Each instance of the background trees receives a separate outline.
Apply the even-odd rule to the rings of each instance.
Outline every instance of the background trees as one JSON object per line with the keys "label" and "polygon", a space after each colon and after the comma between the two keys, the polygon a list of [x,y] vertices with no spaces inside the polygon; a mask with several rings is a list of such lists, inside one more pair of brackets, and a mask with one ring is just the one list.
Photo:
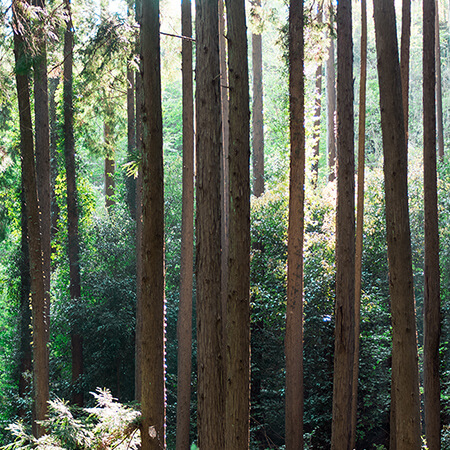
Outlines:
{"label": "background trees", "polygon": [[[136,67],[136,54],[131,58],[137,28],[125,2],[105,7],[105,20],[100,20],[100,6],[81,2],[71,5],[74,37],[73,64],[73,123],[77,188],[78,192],[80,296],[75,305],[70,302],[70,265],[68,259],[68,212],[63,148],[64,86],[62,82],[53,85],[55,110],[52,133],[57,148],[52,159],[56,212],[52,242],[52,298],[49,369],[52,395],[71,399],[71,370],[70,331],[75,324],[83,338],[83,373],[79,386],[89,407],[93,401],[88,392],[105,385],[120,402],[134,399],[134,352],[136,321],[136,247],[134,224],[127,199],[127,170],[139,167],[142,158],[127,151],[126,80],[127,62]],[[286,301],[289,159],[289,99],[285,24],[288,19],[288,9],[280,2],[263,2],[257,9],[263,23],[262,59],[264,94],[265,193],[251,198],[251,241],[252,400],[250,422],[250,447],[263,449],[285,446],[285,363],[284,358]],[[329,448],[331,436],[335,313],[335,183],[328,183],[326,132],[334,138],[334,109],[331,120],[325,120],[327,107],[322,108],[320,128],[315,127],[316,73],[318,61],[335,68],[331,60],[326,60],[332,37],[336,39],[335,12],[331,4],[325,7],[327,18],[322,25],[318,23],[316,5],[305,1],[305,132],[304,303],[304,442],[311,448]],[[365,218],[362,263],[360,371],[358,389],[356,449],[388,444],[390,396],[389,370],[391,362],[390,305],[381,150],[379,99],[373,20],[368,20],[368,42]],[[11,422],[19,411],[28,423],[29,396],[18,397],[19,322],[27,323],[25,314],[20,314],[18,265],[21,234],[19,120],[13,72],[12,35],[7,21],[1,21],[0,59],[0,326],[0,418],[2,425]],[[166,274],[164,290],[166,301],[166,398],[167,448],[175,447],[178,346],[176,329],[179,309],[182,183],[182,89],[179,52],[181,48],[180,7],[165,1],[160,3],[161,17],[162,84],[161,89],[164,142],[164,241]],[[413,283],[416,303],[419,355],[423,352],[424,224],[422,157],[423,146],[421,76],[422,42],[422,11],[413,1],[411,19],[410,103],[408,184]],[[437,165],[437,175],[443,320],[441,354],[442,447],[447,444],[449,360],[446,345],[448,333],[448,210],[449,170],[445,159]],[[104,156],[102,92],[108,92],[114,117],[115,178],[114,206],[106,210],[104,194]],[[188,400],[191,414],[187,419],[189,444],[197,442],[198,344],[194,331]],[[47,40],[49,77],[62,79],[65,17],[50,29],[55,38]],[[440,1],[444,124],[447,114],[447,90],[448,5]],[[360,30],[359,7],[353,15],[354,36],[355,90],[359,87]],[[193,320],[188,312],[184,318],[197,330],[198,285],[193,284]],[[317,187],[312,190],[314,149],[320,131]],[[333,80],[320,100],[332,104]],[[49,18],[64,9],[49,3]],[[29,312],[28,293],[22,302],[24,312]],[[9,442],[11,436],[1,429],[3,442]],[[223,91],[230,95],[228,82],[221,81]],[[368,18],[374,13],[369,3]],[[34,9],[27,9],[33,21]],[[24,332],[24,344],[31,342]]]}

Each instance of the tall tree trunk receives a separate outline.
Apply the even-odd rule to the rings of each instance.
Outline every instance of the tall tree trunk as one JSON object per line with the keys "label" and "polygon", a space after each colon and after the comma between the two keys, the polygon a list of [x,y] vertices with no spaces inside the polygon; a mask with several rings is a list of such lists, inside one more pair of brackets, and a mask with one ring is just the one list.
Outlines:
{"label": "tall tree trunk", "polygon": [[323,68],[321,62],[317,68],[315,76],[316,76],[315,89],[314,128],[314,141],[313,152],[312,175],[312,180],[313,186],[317,186],[319,171],[320,143],[321,112],[322,83],[322,76]]}
{"label": "tall tree trunk", "polygon": [[226,367],[227,373],[226,382],[225,447],[229,449],[244,450],[249,448],[250,350],[250,176],[249,168],[250,158],[250,125],[249,90],[245,5],[244,0],[226,0],[229,80],[229,105],[230,109],[229,126],[229,237],[226,338]]}
{"label": "tall tree trunk", "polygon": [[226,331],[227,295],[228,265],[229,237],[229,136],[229,120],[228,75],[226,59],[227,55],[227,43],[225,25],[224,0],[218,0],[219,40],[220,80],[220,86],[222,122],[221,187],[221,197],[222,201],[221,218],[222,222],[221,227],[222,254],[221,265],[222,314],[223,332],[224,347],[226,340]]}
{"label": "tall tree trunk", "polygon": [[436,10],[435,13],[435,41],[436,85],[436,112],[437,132],[438,154],[441,161],[443,160],[444,156],[444,142],[443,121],[442,98],[442,87],[441,64],[440,34],[438,0],[436,0],[435,5]]}
{"label": "tall tree trunk", "polygon": [[351,0],[340,0],[337,7],[337,169],[336,249],[336,295],[335,318],[335,341],[332,430],[331,449],[350,449],[351,441],[353,365],[355,340],[354,308],[355,304],[355,193],[354,178],[355,167],[354,158],[353,92],[353,57]]}
{"label": "tall tree trunk", "polygon": [[[44,305],[47,327],[46,331],[47,335],[45,339],[49,340],[50,298],[50,277],[51,255],[51,188],[50,165],[50,146],[49,123],[48,90],[46,41],[44,36],[39,43],[39,53],[34,62],[34,97],[35,119],[35,149],[39,204],[40,212],[42,254],[43,258],[44,284],[45,294],[44,301]],[[45,4],[44,0],[33,0],[33,5],[45,9]],[[43,20],[43,14],[39,17]]]}
{"label": "tall tree trunk", "polygon": [[27,57],[25,53],[25,43],[19,31],[20,27],[19,18],[23,17],[23,9],[25,5],[19,0],[13,0],[14,33],[14,48],[16,67],[16,82],[18,98],[21,143],[22,173],[27,175],[23,177],[23,185],[25,196],[28,233],[28,240],[32,303],[33,359],[33,395],[34,403],[33,432],[34,436],[39,437],[46,431],[37,421],[45,420],[47,413],[47,402],[49,398],[49,363],[47,343],[48,318],[46,314],[45,299],[45,290],[42,260],[41,227],[40,223],[35,161],[30,101],[30,94],[28,80],[28,73],[20,70],[20,66],[23,65],[23,59]]}
{"label": "tall tree trunk", "polygon": [[198,444],[201,449],[224,449],[224,362],[222,328],[221,255],[221,155],[220,151],[222,126],[221,121],[218,10],[218,1],[196,0],[196,48],[202,51],[197,51],[196,66],[196,122],[197,176],[196,181],[197,203],[197,286],[198,398]]}
{"label": "tall tree trunk", "polygon": [[[328,155],[329,181],[333,181],[335,178],[336,143],[335,125],[336,103],[335,60],[335,50],[334,37],[329,35],[330,42],[328,58],[326,64],[326,79],[327,101],[327,151]],[[328,8],[334,8],[331,1]]]}
{"label": "tall tree trunk", "polygon": [[[20,351],[19,397],[24,400],[29,395],[31,386],[29,375],[32,371],[32,344],[31,328],[32,322],[30,306],[30,272],[29,253],[27,237],[28,233],[28,228],[27,224],[28,220],[27,215],[24,194],[23,183],[22,181],[21,204],[21,246],[20,269],[21,286],[20,295]],[[19,408],[18,413],[19,417],[25,418],[27,411],[23,402]],[[27,175],[22,172],[22,180]]]}
{"label": "tall tree trunk", "polygon": [[182,210],[181,260],[180,279],[180,298],[177,327],[178,343],[177,409],[177,422],[176,445],[177,450],[185,450],[189,447],[191,383],[192,332],[193,246],[194,230],[193,226],[194,214],[194,154],[193,91],[193,74],[192,41],[192,15],[191,0],[182,0],[182,34],[184,38],[182,42],[182,72],[183,94],[183,177]]}
{"label": "tall tree trunk", "polygon": [[[65,33],[64,52],[64,87],[63,91],[64,111],[64,147],[67,189],[68,245],[70,272],[70,296],[72,302],[76,302],[81,296],[81,285],[79,259],[79,237],[78,228],[79,218],[77,194],[75,154],[73,123],[73,27],[71,19],[69,19]],[[83,406],[83,392],[80,384],[83,373],[83,349],[82,336],[78,324],[74,323],[71,331],[73,402],[79,406]],[[65,7],[70,18],[70,0],[65,0]]]}
{"label": "tall tree trunk", "polygon": [[435,99],[436,89],[435,33],[435,0],[423,0],[423,111],[424,145],[423,153],[424,163],[424,219],[425,241],[424,294],[424,396],[425,432],[428,450],[440,450],[440,388],[439,371],[440,361],[439,352],[440,330],[440,281],[439,258],[439,237],[438,220],[437,187],[436,126],[436,108]]}
{"label": "tall tree trunk", "polygon": [[[253,131],[253,196],[260,197],[264,191],[264,128],[263,105],[263,78],[262,55],[262,37],[261,30],[257,30],[260,31],[252,33],[252,63],[253,85],[252,125]],[[258,9],[261,7],[261,0],[255,0],[254,5],[256,13],[252,20],[256,21],[255,25],[258,26],[261,20]]]}
{"label": "tall tree trunk", "polygon": [[113,139],[113,112],[109,99],[104,99],[107,105],[105,109],[104,128],[104,140],[106,155],[104,161],[105,205],[108,211],[114,206],[115,202],[114,196],[115,192],[115,153]]}
{"label": "tall tree trunk", "polygon": [[141,48],[141,68],[143,91],[142,144],[142,273],[141,296],[142,332],[141,339],[141,410],[142,414],[141,433],[143,450],[165,448],[165,317],[164,278],[164,200],[163,177],[163,148],[159,24],[159,0],[142,0]]}
{"label": "tall tree trunk", "polygon": [[303,384],[303,258],[305,159],[304,95],[304,21],[303,0],[291,0],[289,12],[289,81],[290,103],[290,143],[291,147],[288,240],[288,265],[285,350],[286,360],[286,422],[285,429],[287,450],[303,449],[303,397],[304,393]]}
{"label": "tall tree trunk", "polygon": [[406,135],[406,143],[408,143],[409,125],[408,127],[409,111],[409,74],[410,52],[411,15],[411,0],[402,0],[402,21],[401,44],[400,67],[401,72],[402,94],[404,117],[404,127]]}
{"label": "tall tree trunk", "polygon": [[367,67],[367,11],[366,0],[361,0],[361,55],[360,78],[359,105],[358,155],[357,211],[356,226],[355,257],[355,348],[353,365],[352,408],[351,441],[351,449],[355,448],[356,440],[358,393],[360,324],[361,290],[363,238],[364,212],[364,182],[365,160],[365,131],[366,109],[366,89]]}
{"label": "tall tree trunk", "polygon": [[391,423],[391,433],[394,432],[395,439],[390,441],[396,450],[420,449],[420,438],[419,389],[414,294],[413,287],[412,264],[407,185],[407,149],[402,97],[402,87],[397,42],[394,5],[392,0],[374,0],[374,10],[380,96],[381,122],[383,138],[386,208],[386,218],[392,322],[392,407],[395,412],[395,422]]}

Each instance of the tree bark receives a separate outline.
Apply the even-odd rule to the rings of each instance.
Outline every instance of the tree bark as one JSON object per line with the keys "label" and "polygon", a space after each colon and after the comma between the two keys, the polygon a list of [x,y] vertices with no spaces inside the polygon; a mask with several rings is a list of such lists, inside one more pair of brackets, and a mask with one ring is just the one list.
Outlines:
{"label": "tree bark", "polygon": [[303,261],[305,154],[304,99],[304,20],[303,1],[291,0],[289,12],[289,80],[290,102],[290,137],[291,145],[288,242],[288,258],[286,324],[285,348],[286,360],[286,422],[285,429],[287,450],[303,449],[303,314]]}
{"label": "tree bark", "polygon": [[391,432],[394,431],[395,439],[390,442],[397,450],[419,449],[421,445],[420,438],[419,392],[417,350],[411,247],[408,205],[407,176],[407,149],[402,97],[402,87],[398,53],[394,5],[393,0],[375,0],[374,10],[380,93],[381,123],[383,138],[386,208],[386,219],[392,323],[392,406],[395,412],[395,422],[391,423]]}
{"label": "tree bark", "polygon": [[443,127],[442,92],[441,60],[440,37],[439,14],[438,6],[439,2],[436,0],[435,5],[436,10],[435,13],[435,48],[436,70],[436,110],[437,132],[438,154],[441,161],[443,161],[444,155],[444,136]]}
{"label": "tree bark", "polygon": [[221,177],[220,173],[221,161],[221,110],[220,87],[218,12],[218,0],[197,0],[196,5],[196,84],[196,121],[197,177],[196,181],[197,199],[197,295],[198,389],[198,444],[201,449],[224,449],[224,362],[222,328],[221,255]]}
{"label": "tree bark", "polygon": [[229,124],[229,244],[228,264],[226,340],[226,365],[227,375],[226,382],[225,445],[226,449],[249,449],[250,349],[250,174],[249,170],[250,158],[250,125],[249,92],[245,5],[244,0],[226,0],[228,32],[229,104],[230,109]]}
{"label": "tree bark", "polygon": [[163,142],[161,92],[159,22],[159,0],[142,0],[141,47],[141,70],[143,90],[142,137],[142,268],[141,301],[142,326],[141,345],[141,409],[142,415],[141,430],[142,450],[165,448],[165,315],[164,278],[164,204],[163,173]]}
{"label": "tree bark", "polygon": [[337,181],[336,240],[336,295],[335,318],[335,343],[331,449],[351,449],[352,395],[354,350],[355,342],[355,317],[354,313],[355,299],[355,190],[354,175],[355,171],[354,154],[353,95],[353,57],[351,0],[340,0],[337,7]]}
{"label": "tree bark", "polygon": [[364,208],[364,182],[365,160],[365,131],[366,109],[366,89],[367,67],[367,11],[366,0],[361,0],[361,55],[360,78],[359,105],[358,155],[358,163],[357,206],[356,230],[355,251],[355,348],[353,365],[352,408],[351,441],[351,449],[355,448],[356,440],[358,393],[359,359],[360,321],[362,264],[363,242]]}
{"label": "tree bark", "polygon": [[16,67],[16,83],[18,98],[21,144],[20,142],[22,164],[23,184],[26,206],[28,238],[32,318],[33,341],[32,345],[33,357],[33,397],[34,401],[33,420],[33,433],[35,437],[40,437],[45,433],[45,429],[37,421],[45,420],[47,413],[47,402],[49,398],[49,358],[47,344],[48,317],[46,316],[45,297],[45,290],[42,259],[41,229],[36,174],[30,100],[30,94],[28,80],[29,73],[21,71],[20,67],[27,56],[25,52],[25,43],[19,31],[20,27],[19,22],[24,6],[20,0],[14,0],[12,5],[14,24],[14,48]]}
{"label": "tree bark", "polygon": [[[65,5],[69,18],[65,32],[64,53],[64,87],[63,91],[64,111],[64,148],[66,175],[67,191],[68,248],[70,269],[70,295],[72,303],[81,298],[81,284],[79,260],[79,238],[78,227],[79,219],[76,178],[75,150],[73,124],[73,27],[70,14],[70,0],[65,0]],[[80,384],[83,373],[83,349],[82,336],[77,323],[74,323],[71,331],[73,402],[79,406],[83,406],[83,392]]]}
{"label": "tree bark", "polygon": [[[194,154],[193,91],[193,72],[192,41],[188,39],[182,39],[182,74],[183,96],[183,173],[181,251],[180,286],[180,298],[177,327],[178,343],[177,409],[177,422],[176,445],[177,450],[185,450],[189,447],[191,384],[192,332],[193,249],[194,231],[193,223],[194,217]],[[190,0],[183,0],[181,5],[182,13],[182,35],[186,37],[192,37],[192,16]]]}
{"label": "tree bark", "polygon": [[[253,131],[253,196],[260,197],[264,192],[264,127],[263,104],[263,78],[262,55],[262,36],[261,32],[254,32],[252,35],[252,63],[253,85],[252,125]],[[261,6],[261,0],[255,0],[254,5],[256,9],[256,14],[252,20],[259,22],[261,19],[258,14],[258,10]]]}
{"label": "tree bark", "polygon": [[423,0],[423,112],[424,146],[423,150],[424,166],[424,219],[425,241],[424,294],[424,399],[425,425],[425,433],[428,450],[440,450],[440,386],[439,371],[440,361],[439,352],[440,330],[440,290],[439,245],[438,211],[437,194],[436,117],[436,106],[435,102],[436,94],[435,27],[435,0]]}

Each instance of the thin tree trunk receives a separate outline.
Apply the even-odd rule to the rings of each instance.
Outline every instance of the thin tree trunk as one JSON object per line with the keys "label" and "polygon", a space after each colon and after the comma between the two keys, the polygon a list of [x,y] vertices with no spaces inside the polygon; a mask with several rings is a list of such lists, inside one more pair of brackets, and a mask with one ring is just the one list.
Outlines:
{"label": "thin tree trunk", "polygon": [[291,145],[288,242],[288,265],[285,350],[286,360],[286,405],[285,409],[286,421],[285,429],[287,450],[303,449],[303,309],[303,261],[305,154],[304,99],[304,20],[303,1],[291,0],[289,12],[289,80],[290,102],[290,137]]}
{"label": "thin tree trunk", "polygon": [[197,357],[198,375],[198,446],[202,449],[211,449],[220,450],[224,448],[224,370],[223,335],[221,277],[221,177],[220,173],[221,161],[221,117],[218,6],[218,1],[197,0],[196,5],[196,48],[203,51],[197,51],[196,64],[196,124],[197,176],[196,181],[197,207],[197,333],[198,353]]}
{"label": "thin tree trunk", "polygon": [[340,0],[337,7],[337,59],[338,63],[337,74],[337,199],[336,222],[336,295],[335,318],[335,344],[331,449],[351,449],[352,397],[353,369],[355,338],[354,310],[355,302],[355,193],[354,178],[355,169],[354,156],[353,93],[353,57],[351,0]]}
{"label": "thin tree trunk", "polygon": [[[327,100],[327,140],[329,177],[329,181],[333,181],[335,178],[336,143],[335,125],[336,103],[336,92],[335,69],[335,49],[334,38],[333,36],[329,36],[330,41],[328,58],[326,64],[326,78]],[[330,8],[333,8],[332,3],[330,3]]]}
{"label": "thin tree trunk", "polygon": [[[178,343],[177,409],[177,421],[176,450],[184,450],[189,448],[191,384],[192,331],[193,248],[194,230],[193,226],[194,214],[194,148],[193,73],[192,40],[183,39],[182,46],[183,120],[183,177],[182,210],[181,260],[180,279],[180,298],[177,327]],[[192,23],[191,0],[182,0],[182,36],[192,37]]]}
{"label": "thin tree trunk", "polygon": [[391,448],[398,450],[420,449],[420,429],[418,368],[414,297],[407,183],[407,152],[401,77],[398,53],[394,6],[393,0],[374,0],[374,10],[380,96],[381,122],[383,137],[385,184],[386,208],[386,224],[388,252],[392,323],[392,408],[395,412],[395,422],[391,422],[391,430],[394,434],[394,439],[391,438]]}
{"label": "thin tree trunk", "polygon": [[440,34],[438,0],[436,0],[435,5],[436,10],[435,15],[435,48],[436,70],[436,110],[437,132],[438,154],[441,161],[443,160],[444,156],[444,142],[443,121],[442,98],[442,87],[441,64]]}
{"label": "thin tree trunk", "polygon": [[315,101],[314,118],[315,116],[314,125],[314,142],[313,153],[312,176],[312,180],[313,186],[317,186],[319,171],[320,143],[321,110],[322,84],[322,76],[323,68],[321,62],[316,71],[315,78],[316,76],[315,91]]}
{"label": "thin tree trunk", "polygon": [[222,140],[221,171],[221,197],[222,201],[221,218],[222,222],[221,227],[222,253],[221,265],[222,301],[222,313],[223,333],[224,347],[226,344],[226,331],[227,295],[228,265],[229,237],[229,98],[228,75],[226,59],[227,55],[227,43],[225,25],[224,0],[218,0],[219,40],[220,80],[220,86],[222,121]]}
{"label": "thin tree trunk", "polygon": [[142,257],[141,312],[142,316],[141,345],[141,409],[142,415],[141,430],[142,450],[165,448],[165,310],[164,283],[164,225],[163,148],[161,90],[159,20],[159,0],[143,0],[142,5],[141,46],[141,68],[143,91],[142,147]]}
{"label": "thin tree trunk", "polygon": [[[47,335],[46,339],[49,340],[50,310],[50,277],[51,255],[51,195],[49,121],[48,94],[47,63],[47,54],[45,37],[39,43],[40,47],[40,51],[35,60],[34,65],[34,98],[35,120],[35,149],[39,204],[40,212],[42,256],[43,256],[44,286],[45,291],[44,306],[47,327],[46,331]],[[45,9],[45,4],[44,0],[33,0],[33,5]]]}
{"label": "thin tree trunk", "polygon": [[45,430],[37,421],[45,420],[47,413],[47,402],[49,398],[49,365],[47,343],[48,316],[46,318],[45,295],[45,290],[42,261],[41,229],[39,214],[39,209],[34,151],[33,136],[28,78],[28,73],[20,71],[19,67],[23,64],[23,59],[27,57],[25,53],[25,43],[20,33],[19,17],[23,17],[22,10],[25,6],[18,0],[13,0],[14,31],[14,48],[16,67],[16,80],[20,127],[22,168],[24,192],[25,196],[28,234],[28,240],[32,303],[33,359],[33,397],[34,401],[33,428],[34,436],[39,437],[44,434]]}
{"label": "thin tree trunk", "polygon": [[[29,375],[32,371],[32,340],[31,331],[32,320],[30,306],[30,273],[29,254],[27,237],[28,233],[27,221],[28,222],[24,195],[23,182],[22,181],[21,204],[21,247],[20,270],[21,285],[20,298],[20,351],[19,397],[25,401],[30,392],[31,386]],[[24,418],[27,412],[23,402],[19,408],[18,413],[19,417]],[[22,180],[26,175],[22,172]]]}
{"label": "thin tree trunk", "polygon": [[108,211],[114,206],[115,202],[114,196],[115,192],[115,154],[113,140],[113,132],[112,117],[113,113],[110,105],[109,104],[109,100],[104,100],[107,104],[105,114],[106,116],[104,120],[104,140],[106,151],[106,155],[104,161],[105,196],[105,205]]}
{"label": "thin tree trunk", "polygon": [[[65,33],[64,52],[64,89],[63,93],[64,107],[64,145],[67,191],[68,243],[68,250],[70,270],[70,296],[72,302],[76,302],[81,296],[81,285],[79,259],[79,241],[78,226],[79,218],[76,179],[75,150],[73,124],[73,26],[70,17],[70,0],[64,0],[69,19]],[[82,336],[76,324],[72,324],[71,336],[72,356],[72,368],[73,402],[79,406],[83,406],[83,392],[80,384],[83,371],[83,349]]]}
{"label": "thin tree trunk", "polygon": [[441,449],[440,440],[440,386],[439,373],[440,359],[439,354],[440,328],[440,281],[439,258],[439,239],[437,193],[436,114],[435,96],[436,92],[435,29],[435,0],[423,0],[423,112],[424,146],[423,152],[424,164],[424,218],[425,240],[424,293],[424,396],[425,430],[428,450],[437,450]]}
{"label": "thin tree trunk", "polygon": [[229,105],[231,113],[229,117],[229,190],[230,205],[229,212],[229,240],[227,298],[226,344],[226,367],[227,373],[226,382],[225,445],[227,449],[244,450],[249,448],[250,352],[250,173],[249,169],[250,159],[250,126],[249,89],[245,5],[244,0],[226,0],[229,80]]}
{"label": "thin tree trunk", "polygon": [[355,248],[355,353],[354,353],[352,406],[351,449],[355,448],[356,440],[358,393],[359,358],[361,290],[363,238],[364,212],[364,186],[365,152],[365,131],[366,109],[366,89],[367,67],[367,11],[366,0],[361,0],[361,57],[359,103],[359,119],[358,142],[358,174],[357,197],[356,237]]}
{"label": "thin tree trunk", "polygon": [[[263,105],[263,78],[262,55],[262,36],[261,32],[252,33],[252,63],[253,85],[252,125],[253,131],[253,196],[260,197],[264,191],[264,128]],[[254,5],[257,12],[253,20],[257,22],[261,20],[257,9],[261,7],[261,0],[255,0]]]}

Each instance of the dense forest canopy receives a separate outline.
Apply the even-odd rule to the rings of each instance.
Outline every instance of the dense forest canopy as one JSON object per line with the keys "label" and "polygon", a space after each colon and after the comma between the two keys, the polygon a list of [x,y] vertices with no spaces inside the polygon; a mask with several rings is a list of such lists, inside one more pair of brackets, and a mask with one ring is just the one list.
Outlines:
{"label": "dense forest canopy", "polygon": [[[450,105],[450,4],[441,0],[308,1],[285,0],[177,1],[169,0],[0,1],[0,444],[7,448],[187,448],[316,449],[341,448],[450,448],[450,166],[448,156]],[[405,396],[412,399],[405,412]]]}

